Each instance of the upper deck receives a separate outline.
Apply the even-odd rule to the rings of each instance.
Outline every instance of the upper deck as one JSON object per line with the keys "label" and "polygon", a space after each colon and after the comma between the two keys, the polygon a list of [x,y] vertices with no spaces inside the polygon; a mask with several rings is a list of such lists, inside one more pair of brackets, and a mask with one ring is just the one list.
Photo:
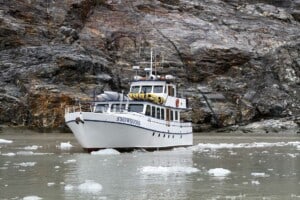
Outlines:
{"label": "upper deck", "polygon": [[130,91],[128,95],[131,100],[148,100],[153,102],[159,104],[169,107],[179,108],[182,109],[186,109],[187,107],[186,103],[186,99],[178,97],[177,98],[177,94],[176,85],[167,80],[158,79],[156,80],[136,80],[132,82],[130,87]]}

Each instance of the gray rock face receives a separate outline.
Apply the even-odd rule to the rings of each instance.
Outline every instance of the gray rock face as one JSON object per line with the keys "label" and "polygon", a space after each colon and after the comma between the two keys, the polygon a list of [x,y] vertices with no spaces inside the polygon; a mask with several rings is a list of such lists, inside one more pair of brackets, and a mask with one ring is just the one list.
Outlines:
{"label": "gray rock face", "polygon": [[127,91],[130,79],[135,73],[129,69],[140,61],[148,61],[150,47],[155,48],[155,58],[164,58],[162,73],[177,75],[179,90],[189,97],[192,111],[186,114],[186,120],[192,120],[195,125],[195,131],[217,126],[227,126],[246,123],[266,118],[296,117],[300,115],[300,24],[299,19],[300,1],[296,0],[238,0],[215,0],[211,1],[181,0],[132,1],[126,0],[88,0],[52,1],[33,0],[17,2],[11,1],[0,1],[0,101],[0,123],[46,128],[64,127],[63,116],[64,106],[72,104],[78,99],[91,100],[95,93],[105,90]]}

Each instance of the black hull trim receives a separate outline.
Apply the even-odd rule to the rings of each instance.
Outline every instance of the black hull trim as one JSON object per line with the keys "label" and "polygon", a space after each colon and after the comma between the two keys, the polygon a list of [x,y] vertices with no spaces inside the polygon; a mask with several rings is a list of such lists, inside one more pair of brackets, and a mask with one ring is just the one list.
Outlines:
{"label": "black hull trim", "polygon": [[[130,152],[138,150],[143,151],[155,151],[166,150],[170,150],[176,148],[185,147],[189,147],[193,145],[181,145],[179,146],[162,147],[144,147],[146,148],[141,147],[121,148],[111,148],[114,149],[120,152]],[[108,149],[106,148],[83,148],[86,152],[90,153],[94,151],[102,150],[103,149]]]}

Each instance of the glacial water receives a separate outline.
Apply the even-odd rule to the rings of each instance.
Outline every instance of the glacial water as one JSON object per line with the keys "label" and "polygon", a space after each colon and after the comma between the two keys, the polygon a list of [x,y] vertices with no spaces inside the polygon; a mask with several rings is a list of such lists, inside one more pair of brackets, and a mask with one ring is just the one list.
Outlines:
{"label": "glacial water", "polygon": [[300,199],[300,136],[252,136],[196,135],[194,141],[194,146],[186,148],[176,148],[171,150],[148,152],[139,150],[128,153],[121,153],[112,149],[90,153],[84,152],[75,140],[72,134],[40,134],[27,132],[25,133],[0,133],[0,199],[23,199],[27,200],[44,199],[85,199],[117,199],[129,200],[154,199],[191,200],[208,199],[212,200],[223,199]]}

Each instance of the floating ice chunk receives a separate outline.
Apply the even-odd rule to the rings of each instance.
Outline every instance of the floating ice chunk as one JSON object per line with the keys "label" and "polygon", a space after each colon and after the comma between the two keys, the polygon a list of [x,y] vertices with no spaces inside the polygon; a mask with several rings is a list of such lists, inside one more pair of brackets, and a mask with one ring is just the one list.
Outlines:
{"label": "floating ice chunk", "polygon": [[102,189],[102,185],[93,181],[89,180],[86,180],[85,183],[80,184],[78,187],[79,191],[83,192],[84,193],[97,193],[101,191]]}
{"label": "floating ice chunk", "polygon": [[257,177],[268,177],[271,176],[263,172],[252,172],[251,175]]}
{"label": "floating ice chunk", "polygon": [[9,153],[1,154],[4,156],[10,156],[11,157],[16,155],[17,154],[11,152]]}
{"label": "floating ice chunk", "polygon": [[74,186],[69,184],[67,184],[66,186],[65,184],[64,190],[66,191],[70,191],[74,189]]}
{"label": "floating ice chunk", "polygon": [[31,151],[20,151],[16,153],[18,154],[16,155],[32,155],[35,153]]}
{"label": "floating ice chunk", "polygon": [[64,164],[75,163],[77,161],[75,159],[72,159],[65,161]]}
{"label": "floating ice chunk", "polygon": [[146,167],[142,167],[139,171],[144,174],[160,174],[164,175],[175,174],[187,174],[194,173],[200,171],[199,169],[192,167],[180,167],[182,166],[167,167],[157,166],[159,167],[151,166],[144,166]]}
{"label": "floating ice chunk", "polygon": [[70,150],[73,146],[74,145],[70,144],[70,142],[63,142],[58,146],[56,146],[62,150]]}
{"label": "floating ice chunk", "polygon": [[47,187],[48,185],[49,187],[55,185],[55,183],[54,182],[51,182],[47,183]]}
{"label": "floating ice chunk", "polygon": [[92,150],[91,155],[119,155],[120,153],[120,152],[114,149],[102,149],[104,150],[93,151]]}
{"label": "floating ice chunk", "polygon": [[259,185],[260,183],[260,182],[256,180],[252,180],[251,183],[253,185]]}
{"label": "floating ice chunk", "polygon": [[14,141],[10,140],[0,139],[0,144],[2,143],[9,144],[7,143],[12,143]]}
{"label": "floating ice chunk", "polygon": [[27,146],[23,148],[26,150],[38,150],[36,149],[41,148],[41,146],[33,145],[31,146]]}
{"label": "floating ice chunk", "polygon": [[231,172],[231,171],[226,169],[220,168],[214,168],[216,169],[212,169],[208,170],[208,174],[215,177],[223,177],[228,176]]}
{"label": "floating ice chunk", "polygon": [[295,158],[300,154],[295,153],[297,154],[288,153],[287,155],[293,158]]}
{"label": "floating ice chunk", "polygon": [[24,200],[41,200],[42,198],[38,196],[27,196],[22,199]]}
{"label": "floating ice chunk", "polygon": [[15,165],[21,166],[24,167],[32,167],[36,165],[36,162],[24,162],[20,163],[16,163]]}

